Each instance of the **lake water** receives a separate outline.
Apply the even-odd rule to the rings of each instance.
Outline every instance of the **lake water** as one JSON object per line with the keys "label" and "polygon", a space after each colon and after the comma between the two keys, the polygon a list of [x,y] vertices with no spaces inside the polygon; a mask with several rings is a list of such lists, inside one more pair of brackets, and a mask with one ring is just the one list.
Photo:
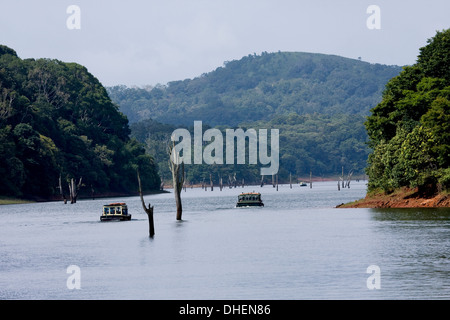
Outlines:
{"label": "lake water", "polygon": [[[183,207],[183,221],[176,221],[173,193],[144,196],[154,207],[156,233],[154,239],[148,238],[148,220],[138,197],[115,199],[81,200],[73,205],[58,202],[0,206],[0,299],[260,299],[264,300],[333,299],[450,299],[450,209],[444,209],[336,209],[335,205],[363,198],[366,191],[365,182],[352,182],[350,189],[337,190],[336,182],[315,182],[313,188],[284,185],[277,191],[271,185],[219,190],[188,189],[182,193]],[[102,205],[115,201],[127,202],[133,220],[122,222],[99,222]],[[234,208],[237,196],[242,191],[261,191],[265,208]],[[379,270],[367,272],[368,266],[377,266]],[[70,284],[80,284],[80,289],[70,289]],[[73,274],[68,267],[72,265],[79,267]]]}

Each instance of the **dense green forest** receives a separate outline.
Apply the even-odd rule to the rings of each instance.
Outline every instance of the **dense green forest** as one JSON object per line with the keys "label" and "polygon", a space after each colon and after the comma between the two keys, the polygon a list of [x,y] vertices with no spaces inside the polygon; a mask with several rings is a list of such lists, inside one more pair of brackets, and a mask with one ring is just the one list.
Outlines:
{"label": "dense green forest", "polygon": [[[120,110],[130,119],[132,136],[146,144],[148,152],[154,155],[162,176],[167,180],[170,175],[167,164],[167,141],[174,130],[179,127],[191,128],[195,120],[201,120],[206,129],[211,126],[219,129],[224,133],[226,128],[280,129],[280,167],[279,176],[282,181],[288,181],[290,174],[297,178],[308,177],[311,171],[315,177],[326,177],[340,174],[343,166],[346,173],[353,170],[355,174],[364,174],[369,149],[366,143],[368,138],[363,124],[371,108],[381,101],[382,91],[388,80],[400,73],[401,67],[375,64],[331,55],[289,52],[279,52],[247,56],[235,61],[225,62],[224,66],[197,78],[144,88],[131,88],[120,86],[107,88],[112,99],[120,106]],[[229,176],[254,183],[261,180],[257,165],[191,165],[186,168],[188,181],[196,183],[209,180],[209,174],[217,182],[220,176],[227,181]]]}
{"label": "dense green forest", "polygon": [[[369,150],[366,144],[367,136],[364,125],[365,118],[361,115],[353,115],[343,114],[334,116],[317,114],[300,115],[292,113],[288,115],[279,115],[268,121],[259,121],[241,125],[240,128],[246,130],[251,128],[256,129],[278,128],[280,133],[280,163],[279,178],[281,182],[288,182],[291,174],[294,182],[300,179],[308,178],[311,171],[315,177],[328,177],[340,174],[344,166],[346,174],[350,171],[360,175],[364,173]],[[146,144],[148,152],[154,156],[163,179],[170,182],[170,172],[168,167],[167,144],[171,134],[177,127],[173,125],[163,124],[150,119],[131,124],[132,136]],[[259,183],[261,178],[259,169],[262,165],[238,165],[236,160],[234,165],[205,165],[186,165],[186,182],[198,184],[204,181],[209,184],[210,176],[216,185],[221,177],[224,184],[229,182],[230,178],[240,183],[243,178],[246,183]],[[225,135],[226,126],[215,126]],[[193,127],[184,127],[189,130],[193,137]],[[203,132],[211,127],[204,124]],[[271,177],[266,177],[266,183],[271,181]]]}
{"label": "dense green forest", "polygon": [[397,66],[389,66],[364,62],[332,55],[292,52],[279,52],[245,56],[239,60],[225,62],[224,66],[194,79],[170,82],[166,85],[158,85],[153,88],[130,88],[119,86],[107,88],[110,98],[120,106],[120,110],[128,117],[131,123],[150,118],[159,122],[178,125],[192,125],[194,120],[200,120],[212,126],[221,125],[236,126],[243,122],[249,122],[261,120],[269,120],[276,115],[286,115],[291,113],[304,114],[360,114],[366,116],[371,108],[380,102],[382,91],[387,81],[398,74],[402,69]]}
{"label": "dense green forest", "polygon": [[367,170],[370,179],[369,191],[382,190],[389,193],[401,187],[418,188],[420,193],[428,194],[450,189],[450,36],[450,28],[436,33],[434,37],[428,40],[428,44],[421,48],[417,61],[414,65],[406,67],[400,74],[389,81],[384,91],[382,101],[371,110],[371,114],[366,123],[367,130],[370,138],[370,146],[373,150],[369,158],[369,166]]}
{"label": "dense green forest", "polygon": [[137,191],[136,167],[140,166],[144,190],[159,189],[160,181],[153,159],[146,154],[142,144],[129,137],[130,131],[127,119],[110,99],[106,90],[96,78],[81,65],[46,59],[20,59],[14,50],[5,46],[0,46],[0,194],[19,197],[38,197],[47,199],[59,194],[59,180],[61,176],[63,191],[67,195],[68,181],[75,178],[77,182],[82,178],[81,192],[98,194],[112,192],[128,193]]}

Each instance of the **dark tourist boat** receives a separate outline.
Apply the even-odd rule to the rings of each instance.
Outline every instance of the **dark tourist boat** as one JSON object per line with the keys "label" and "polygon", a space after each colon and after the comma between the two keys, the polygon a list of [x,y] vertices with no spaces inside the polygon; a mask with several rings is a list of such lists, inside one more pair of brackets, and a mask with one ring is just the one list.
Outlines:
{"label": "dark tourist boat", "polygon": [[243,207],[260,206],[264,206],[264,205],[261,199],[261,194],[259,193],[252,192],[250,193],[241,193],[238,197],[238,201],[236,205],[236,207]]}
{"label": "dark tourist boat", "polygon": [[126,203],[112,203],[103,206],[103,212],[99,219],[102,221],[123,221],[130,220],[132,215],[128,213],[128,209]]}

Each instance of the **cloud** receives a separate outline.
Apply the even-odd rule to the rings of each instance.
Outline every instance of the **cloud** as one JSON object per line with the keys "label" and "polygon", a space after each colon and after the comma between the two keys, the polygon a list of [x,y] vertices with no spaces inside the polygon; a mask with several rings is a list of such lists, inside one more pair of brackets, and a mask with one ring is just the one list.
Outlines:
{"label": "cloud", "polygon": [[[125,84],[130,85],[154,84],[194,77],[213,70],[228,61],[255,53],[280,51],[301,51],[334,54],[352,58],[362,57],[365,61],[387,64],[413,64],[420,48],[437,31],[448,27],[448,15],[450,4],[449,0],[411,1],[395,1],[379,0],[375,3],[381,7],[381,30],[370,30],[366,27],[367,7],[373,3],[356,0],[337,1],[269,0],[131,0],[123,1],[115,0],[77,1],[65,0],[1,1],[0,42],[15,49],[22,58],[51,58],[83,64],[105,85]],[[81,30],[68,30],[66,26],[67,6],[77,4],[81,9]]]}

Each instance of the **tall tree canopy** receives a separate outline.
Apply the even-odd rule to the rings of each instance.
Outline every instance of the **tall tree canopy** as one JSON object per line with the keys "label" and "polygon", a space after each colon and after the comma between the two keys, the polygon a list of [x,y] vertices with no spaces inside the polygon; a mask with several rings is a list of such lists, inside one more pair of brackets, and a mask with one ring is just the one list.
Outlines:
{"label": "tall tree canopy", "polygon": [[432,193],[442,189],[450,189],[450,128],[449,124],[450,116],[450,28],[436,33],[420,51],[416,64],[407,67],[396,77],[390,80],[386,86],[381,103],[371,110],[372,114],[367,119],[366,126],[370,140],[370,145],[373,150],[369,157],[369,165],[367,169],[370,178],[369,190],[382,189],[386,192],[390,192],[399,187],[417,187],[421,190]]}
{"label": "tall tree canopy", "polygon": [[75,63],[65,63],[57,60],[43,59],[20,59],[15,51],[5,46],[0,46],[0,195],[49,197],[57,193],[58,179],[60,175],[65,180],[82,177],[85,186],[98,192],[137,192],[136,166],[141,166],[143,189],[158,188],[160,183],[155,164],[150,156],[146,155],[143,147],[135,140],[129,138],[130,131],[127,119],[110,99],[105,89],[97,79],[84,67]]}

